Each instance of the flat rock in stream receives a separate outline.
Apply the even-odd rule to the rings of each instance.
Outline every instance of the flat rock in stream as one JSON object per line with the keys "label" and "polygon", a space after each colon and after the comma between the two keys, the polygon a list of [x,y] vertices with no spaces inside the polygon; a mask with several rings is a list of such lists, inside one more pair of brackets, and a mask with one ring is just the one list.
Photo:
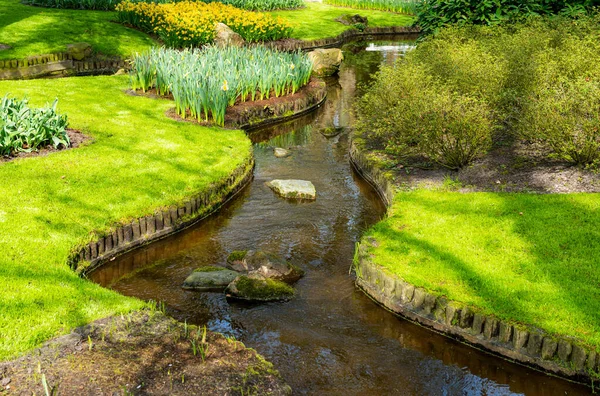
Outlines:
{"label": "flat rock in stream", "polygon": [[[183,287],[184,289],[200,291],[223,291],[233,280],[239,276],[240,273],[224,268],[206,271],[201,268],[200,271],[195,271],[184,280]],[[219,268],[217,267],[209,267],[212,268]]]}
{"label": "flat rock in stream", "polygon": [[272,190],[284,198],[293,199],[299,199],[316,200],[316,190],[312,182],[303,180],[281,180],[277,179],[267,183],[267,184]]}

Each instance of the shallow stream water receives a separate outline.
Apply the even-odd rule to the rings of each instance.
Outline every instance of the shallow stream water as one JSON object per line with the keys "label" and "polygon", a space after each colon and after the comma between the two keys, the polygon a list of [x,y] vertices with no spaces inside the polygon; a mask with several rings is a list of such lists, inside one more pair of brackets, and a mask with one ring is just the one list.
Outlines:
{"label": "shallow stream water", "polygon": [[[393,315],[377,305],[356,288],[349,273],[355,244],[364,230],[382,218],[385,209],[372,188],[356,175],[348,162],[348,132],[329,139],[319,133],[322,128],[351,126],[352,120],[349,109],[362,84],[368,83],[381,64],[394,62],[412,42],[395,40],[350,43],[343,48],[346,59],[338,78],[328,80],[328,100],[319,110],[296,120],[251,133],[256,159],[255,177],[252,183],[215,215],[185,231],[118,258],[94,272],[91,279],[126,295],[165,302],[169,313],[178,320],[207,325],[209,329],[234,336],[255,349],[273,363],[296,394],[397,395],[571,395],[590,394],[589,389],[504,361],[442,336]],[[223,294],[186,291],[181,288],[184,279],[198,266],[224,263],[230,251],[257,249],[279,254],[306,270],[306,276],[296,284],[298,296],[290,302],[254,305],[228,302]],[[292,202],[277,197],[264,183],[276,179],[309,179],[316,186],[318,197],[314,202]],[[273,147],[290,148],[292,156],[280,159],[273,157]]]}

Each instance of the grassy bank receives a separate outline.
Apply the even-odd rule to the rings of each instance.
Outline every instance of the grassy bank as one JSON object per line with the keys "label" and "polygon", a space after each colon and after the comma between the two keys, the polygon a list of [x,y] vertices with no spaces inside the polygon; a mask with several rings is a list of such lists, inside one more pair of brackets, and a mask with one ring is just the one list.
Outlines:
{"label": "grassy bank", "polygon": [[91,44],[94,50],[106,55],[119,56],[128,56],[137,51],[142,51],[151,47],[155,42],[146,35],[113,22],[116,18],[116,13],[112,12],[51,9],[22,5],[19,0],[0,0],[0,43],[13,47],[7,50],[0,50],[0,59],[13,59],[31,56],[64,51],[67,44],[79,42],[87,42]]}
{"label": "grassy bank", "polygon": [[556,195],[469,193],[418,190],[398,193],[390,210],[390,216],[370,230],[365,236],[375,238],[377,247],[370,247],[374,262],[406,281],[453,300],[469,304],[476,309],[514,322],[536,326],[551,333],[577,337],[592,346],[600,348],[600,243],[600,231],[597,226],[600,221],[600,202],[597,195],[591,194]]}
{"label": "grassy bank", "polygon": [[321,3],[311,2],[307,2],[305,8],[299,10],[281,11],[275,11],[270,13],[274,15],[283,17],[291,21],[294,26],[294,30],[292,34],[292,38],[304,40],[314,40],[334,37],[349,29],[351,27],[335,21],[336,18],[346,14],[359,14],[368,18],[368,27],[410,26],[414,21],[414,17],[405,15],[381,11],[367,10],[360,10],[343,7],[337,7]]}
{"label": "grassy bank", "polygon": [[[0,51],[0,59],[13,59],[42,54],[64,51],[67,44],[78,42],[89,42],[95,50],[105,55],[118,56],[128,56],[134,53],[144,51],[156,43],[151,38],[143,33],[116,23],[116,12],[54,9],[28,6],[21,4],[19,0],[0,0],[0,44],[8,45],[13,48]],[[413,23],[414,17],[387,12],[366,10],[357,10],[332,6],[319,3],[308,3],[305,8],[297,10],[270,12],[271,14],[284,17],[294,24],[293,38],[308,40],[327,38],[335,36],[350,28],[334,20],[340,15],[359,13],[369,18],[369,26],[377,27],[384,26],[405,26]]]}
{"label": "grassy bank", "polygon": [[89,77],[48,80],[0,82],[0,97],[8,92],[16,96],[29,95],[32,106],[41,106],[59,97],[59,112],[68,114],[71,126],[94,138],[93,144],[41,157],[22,159],[0,165],[0,285],[0,361],[39,345],[47,339],[99,318],[142,307],[141,301],[125,297],[80,278],[67,267],[66,260],[71,248],[88,239],[91,231],[107,229],[116,222],[152,212],[156,208],[180,202],[187,196],[230,174],[250,154],[251,144],[242,131],[229,131],[173,121],[163,115],[173,102],[130,96],[122,91],[128,86],[127,77]]}

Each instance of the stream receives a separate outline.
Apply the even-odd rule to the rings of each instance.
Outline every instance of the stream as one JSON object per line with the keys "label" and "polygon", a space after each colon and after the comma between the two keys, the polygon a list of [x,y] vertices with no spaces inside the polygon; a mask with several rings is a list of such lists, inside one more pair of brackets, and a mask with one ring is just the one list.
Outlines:
{"label": "stream", "polygon": [[[343,47],[345,60],[338,77],[328,80],[328,99],[321,108],[298,119],[250,133],[256,158],[255,179],[240,194],[214,215],[187,230],[117,258],[89,275],[93,281],[129,296],[165,302],[167,313],[181,321],[206,326],[211,330],[235,337],[256,350],[272,363],[296,394],[394,395],[581,395],[590,393],[590,389],[555,378],[484,353],[397,317],[377,305],[356,288],[349,272],[356,242],[364,231],[384,216],[385,208],[373,189],[352,171],[347,154],[349,139],[347,130],[331,139],[318,132],[324,128],[352,126],[352,117],[349,111],[353,100],[382,64],[391,64],[412,45],[412,41],[390,38],[383,40],[350,43]],[[195,268],[204,265],[223,264],[231,250],[262,250],[280,255],[306,271],[306,276],[296,284],[297,296],[289,302],[261,304],[228,302],[223,293],[202,293],[183,290],[180,285]],[[315,202],[294,202],[279,198],[264,183],[273,179],[302,179],[312,181],[318,191]],[[286,158],[274,158],[273,147],[289,148],[293,154]]]}

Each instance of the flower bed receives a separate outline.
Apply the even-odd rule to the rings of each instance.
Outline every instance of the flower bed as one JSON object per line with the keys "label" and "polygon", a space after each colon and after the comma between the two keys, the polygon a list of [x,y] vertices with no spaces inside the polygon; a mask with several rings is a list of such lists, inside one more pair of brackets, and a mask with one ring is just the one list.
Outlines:
{"label": "flower bed", "polygon": [[216,36],[215,25],[220,22],[225,24],[243,37],[245,41],[256,42],[280,39],[290,37],[293,28],[285,19],[267,14],[242,10],[229,5],[218,3],[211,3],[207,4],[199,1],[184,1],[176,3],[161,4],[140,2],[136,3],[127,0],[117,5],[118,20],[122,23],[134,26],[148,33],[157,34],[166,46],[175,48],[196,47],[212,42]]}
{"label": "flower bed", "polygon": [[184,118],[189,115],[200,121],[208,121],[209,113],[216,125],[224,125],[226,107],[234,105],[238,101],[265,99],[273,95],[277,97],[290,93],[294,93],[309,82],[312,69],[312,64],[305,54],[297,53],[287,53],[270,50],[263,47],[245,48],[230,47],[226,48],[209,47],[205,49],[180,51],[161,48],[152,50],[145,54],[135,56],[132,62],[132,89],[146,90],[155,86],[159,95],[172,95],[175,101],[177,114]]}

